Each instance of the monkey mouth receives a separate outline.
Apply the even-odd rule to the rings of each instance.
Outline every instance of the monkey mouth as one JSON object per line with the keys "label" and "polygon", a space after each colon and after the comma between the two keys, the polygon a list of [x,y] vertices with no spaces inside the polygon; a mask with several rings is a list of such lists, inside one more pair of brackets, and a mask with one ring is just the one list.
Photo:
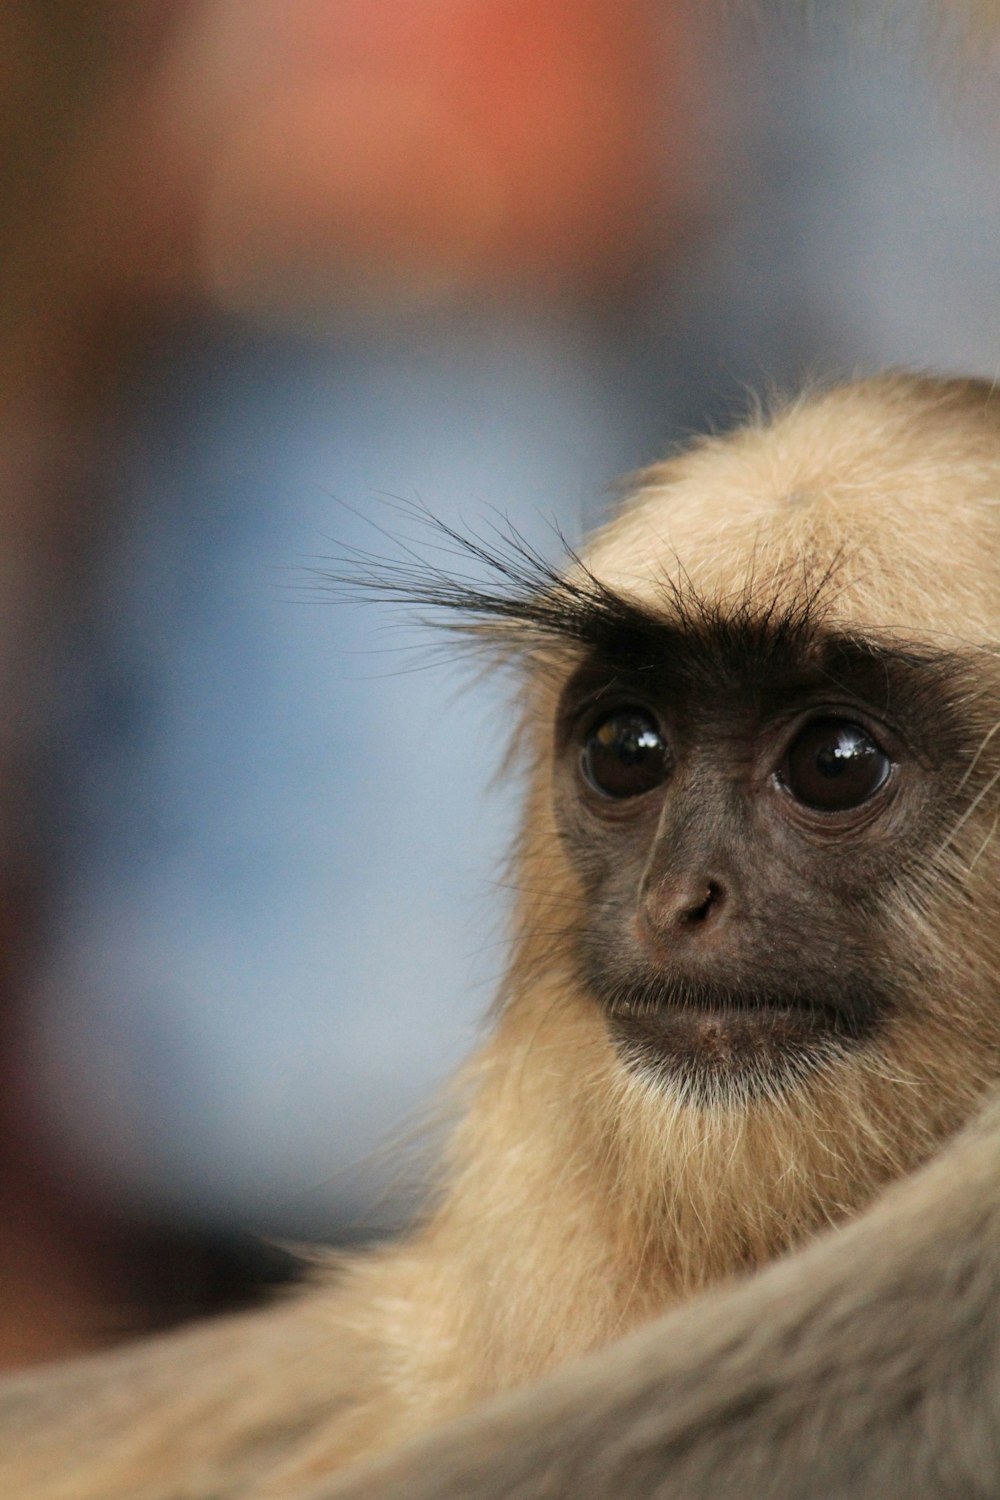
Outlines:
{"label": "monkey mouth", "polygon": [[837,992],[775,991],[680,984],[646,985],[615,995],[604,1007],[610,1037],[629,1071],[685,1084],[687,1091],[715,1093],[727,1084],[738,1084],[741,1094],[756,1083],[768,1087],[791,1082],[868,1036],[882,1008],[870,993],[841,988]]}

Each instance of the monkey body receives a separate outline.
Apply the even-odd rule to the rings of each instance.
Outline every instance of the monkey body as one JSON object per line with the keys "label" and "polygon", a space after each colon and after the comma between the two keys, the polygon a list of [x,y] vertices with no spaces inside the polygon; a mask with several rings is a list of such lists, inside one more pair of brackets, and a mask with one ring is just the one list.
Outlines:
{"label": "monkey body", "polygon": [[522,569],[505,592],[408,590],[470,612],[484,641],[521,672],[519,751],[531,772],[515,867],[512,957],[493,1034],[456,1085],[459,1113],[435,1202],[405,1241],[320,1272],[312,1289],[272,1309],[7,1383],[0,1390],[0,1487],[27,1500],[281,1497],[604,1345],[697,1292],[769,1261],[866,1208],[891,1181],[915,1170],[972,1116],[1000,1077],[996,847],[1000,513],[1000,413],[980,383],[888,376],[817,394],[721,440],[712,439],[646,473],[635,497],[563,575]]}
{"label": "monkey body", "polygon": [[489,1403],[422,1440],[350,1470],[342,1482],[314,1486],[295,1500],[606,1500],[613,1495],[635,1500],[745,1500],[993,1500],[1000,1475],[1000,1322],[1000,1110],[995,1103],[957,1143],[914,1177],[894,1186],[862,1217],[747,1279],[707,1295],[541,1383]]}

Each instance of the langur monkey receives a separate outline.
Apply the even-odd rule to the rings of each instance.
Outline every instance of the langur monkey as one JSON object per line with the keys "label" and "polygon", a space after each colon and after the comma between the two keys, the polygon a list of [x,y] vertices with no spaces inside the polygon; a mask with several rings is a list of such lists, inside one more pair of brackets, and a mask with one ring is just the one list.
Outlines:
{"label": "langur monkey", "polygon": [[[402,1496],[986,1494],[1000,1490],[1000,1438],[984,1436],[959,1473],[988,1473],[986,1487],[894,1488],[900,1445],[932,1481],[949,1405],[979,1382],[998,1406],[1000,1317],[1000,1126],[973,1134],[927,1168],[939,1147],[974,1117],[1000,1078],[998,947],[1000,775],[1000,402],[986,383],[890,375],[816,393],[652,468],[617,518],[559,573],[517,543],[491,557],[497,588],[389,569],[367,581],[389,594],[463,611],[471,635],[519,675],[516,749],[530,773],[515,870],[512,956],[493,1035],[460,1078],[461,1111],[435,1202],[405,1240],[346,1262],[284,1305],[6,1382],[0,1395],[0,1492],[28,1500],[327,1496],[343,1466],[362,1458],[384,1463],[343,1493]],[[597,1349],[600,1357],[477,1416],[473,1408]],[[906,1174],[917,1174],[865,1217],[768,1271],[767,1263],[863,1211]],[[385,1449],[472,1412],[416,1457],[378,1460]],[[703,1290],[754,1271],[612,1350],[603,1347]],[[881,1455],[881,1427],[904,1434]]]}

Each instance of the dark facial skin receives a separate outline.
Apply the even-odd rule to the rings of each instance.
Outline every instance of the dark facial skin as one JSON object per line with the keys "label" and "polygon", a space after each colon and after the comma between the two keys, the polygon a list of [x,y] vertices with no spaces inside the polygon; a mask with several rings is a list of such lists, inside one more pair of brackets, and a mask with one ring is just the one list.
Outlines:
{"label": "dark facial skin", "polygon": [[716,621],[703,631],[665,626],[644,657],[633,647],[623,665],[607,653],[592,653],[562,694],[556,745],[556,802],[561,833],[588,900],[589,919],[578,937],[576,956],[584,984],[606,1014],[610,1035],[629,1067],[679,1085],[694,1099],[786,1083],[837,1051],[871,1040],[895,1005],[879,920],[887,890],[931,845],[942,823],[950,780],[947,712],[929,713],[936,670],[930,659],[819,631]]}

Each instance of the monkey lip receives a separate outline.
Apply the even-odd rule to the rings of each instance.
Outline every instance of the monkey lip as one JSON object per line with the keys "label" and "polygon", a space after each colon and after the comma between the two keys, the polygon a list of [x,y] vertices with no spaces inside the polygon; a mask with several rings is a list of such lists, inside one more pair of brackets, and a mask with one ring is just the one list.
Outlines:
{"label": "monkey lip", "polygon": [[630,995],[618,996],[609,1008],[614,1016],[657,1027],[674,1016],[683,1014],[718,1020],[735,1017],[767,1019],[783,1014],[823,1026],[842,1024],[859,1011],[859,996],[849,992],[830,997],[799,991],[792,992],[737,989],[712,985],[667,984],[643,988]]}
{"label": "monkey lip", "polygon": [[627,1066],[648,1073],[741,1078],[751,1075],[775,1077],[791,1066],[797,1071],[827,1053],[830,1042],[855,1042],[865,1033],[876,1012],[870,998],[849,994],[826,996],[679,986],[666,988],[660,993],[619,997],[606,1011],[609,1033]]}

